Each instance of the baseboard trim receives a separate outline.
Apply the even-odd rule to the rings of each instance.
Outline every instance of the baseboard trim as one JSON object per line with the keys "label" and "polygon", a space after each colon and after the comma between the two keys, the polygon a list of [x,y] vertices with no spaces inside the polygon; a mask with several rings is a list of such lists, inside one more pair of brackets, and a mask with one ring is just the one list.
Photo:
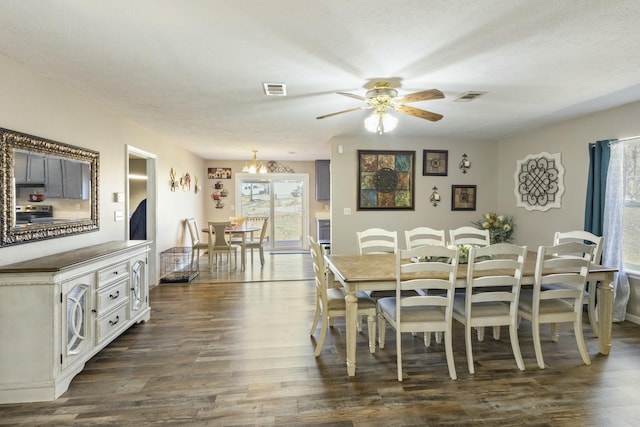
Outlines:
{"label": "baseboard trim", "polygon": [[636,324],[640,325],[640,316],[634,315],[627,313],[626,312],[625,320],[633,323]]}

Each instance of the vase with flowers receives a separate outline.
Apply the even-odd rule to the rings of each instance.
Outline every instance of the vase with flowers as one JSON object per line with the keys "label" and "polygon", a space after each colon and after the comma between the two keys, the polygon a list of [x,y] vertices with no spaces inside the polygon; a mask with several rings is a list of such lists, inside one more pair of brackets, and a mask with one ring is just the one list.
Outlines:
{"label": "vase with flowers", "polygon": [[513,239],[513,234],[515,227],[515,222],[512,216],[497,214],[494,212],[489,212],[480,219],[471,223],[477,227],[476,228],[489,230],[491,243],[511,242]]}

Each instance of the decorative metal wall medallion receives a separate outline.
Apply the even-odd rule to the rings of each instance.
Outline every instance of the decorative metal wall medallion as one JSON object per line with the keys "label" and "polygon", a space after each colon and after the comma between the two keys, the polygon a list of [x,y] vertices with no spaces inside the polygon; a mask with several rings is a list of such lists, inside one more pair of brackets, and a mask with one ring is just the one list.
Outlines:
{"label": "decorative metal wall medallion", "polygon": [[561,208],[561,199],[565,189],[563,181],[564,173],[564,168],[561,163],[561,157],[560,153],[552,154],[545,152],[533,155],[529,155],[523,159],[518,161],[514,176],[515,182],[514,193],[516,197],[517,206],[522,207],[530,211],[535,210],[546,211],[552,208]]}

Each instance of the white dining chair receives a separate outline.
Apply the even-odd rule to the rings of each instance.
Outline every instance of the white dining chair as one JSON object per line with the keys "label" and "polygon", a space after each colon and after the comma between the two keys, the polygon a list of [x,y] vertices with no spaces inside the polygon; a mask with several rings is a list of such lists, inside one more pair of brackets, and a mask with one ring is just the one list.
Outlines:
{"label": "white dining chair", "polygon": [[187,218],[185,221],[189,232],[192,246],[192,250],[191,265],[198,265],[200,256],[201,255],[200,250],[203,249],[203,254],[207,253],[208,249],[208,243],[201,241],[200,236],[200,232],[197,226],[197,224],[194,218]]}
{"label": "white dining chair", "polygon": [[229,235],[227,232],[231,226],[230,220],[225,222],[208,222],[209,229],[208,227],[209,238],[208,242],[209,262],[210,271],[213,273],[214,268],[217,264],[217,255],[227,255],[227,260],[230,271],[232,266],[231,261],[231,255],[233,251],[235,265],[237,269],[237,253],[239,246],[231,243]]}
{"label": "white dining chair", "polygon": [[410,230],[404,230],[406,249],[412,249],[418,246],[425,245],[435,245],[446,246],[446,241],[445,230],[429,228],[430,227],[417,227]]}
{"label": "white dining chair", "polygon": [[358,245],[358,250],[360,254],[381,253],[396,253],[398,249],[397,240],[397,231],[390,231],[380,228],[371,228],[356,233]]}
{"label": "white dining chair", "polygon": [[478,229],[474,227],[466,226],[465,226],[449,230],[450,242],[453,245],[466,245],[487,246],[491,244],[490,235],[489,230],[483,229]]}
{"label": "white dining chair", "polygon": [[[396,331],[396,341],[398,381],[403,381],[402,364],[402,332],[442,332],[444,336],[446,357],[450,378],[457,379],[453,355],[452,340],[452,310],[459,256],[459,249],[451,249],[443,246],[425,245],[409,250],[400,250],[396,255],[396,293],[394,297],[382,298],[378,300],[379,322],[379,347],[384,349],[386,325],[387,321]],[[427,294],[407,297],[402,296],[403,291],[427,290]],[[415,262],[407,261],[413,258],[420,258],[437,257],[443,261]],[[405,274],[428,275],[432,277],[402,279]],[[433,278],[441,275],[442,278]]]}
{"label": "white dining chair", "polygon": [[[317,340],[314,354],[317,358],[320,354],[324,343],[327,331],[333,324],[333,319],[337,317],[346,317],[346,303],[345,298],[347,294],[343,287],[333,287],[334,283],[327,284],[327,271],[324,259],[324,248],[314,239],[310,236],[308,236],[309,245],[313,261],[316,293],[316,305],[314,317],[309,335],[313,336],[316,330],[320,317],[322,320],[320,334]],[[363,316],[367,316],[367,322],[369,338],[369,345],[371,353],[375,352],[376,326],[377,311],[376,304],[368,295],[363,292],[357,292],[358,306],[357,314],[359,319]]]}
{"label": "white dining chair", "polygon": [[518,305],[523,266],[526,258],[527,247],[504,243],[481,247],[473,247],[469,250],[467,270],[467,282],[465,293],[455,293],[453,309],[453,318],[465,326],[465,339],[468,368],[470,373],[474,374],[474,363],[472,345],[472,327],[494,327],[508,326],[512,350],[517,366],[521,371],[525,369],[518,340]]}
{"label": "white dining chair", "polygon": [[[554,244],[570,242],[581,242],[594,246],[591,261],[591,263],[600,264],[604,242],[604,236],[597,236],[589,232],[580,230],[575,231],[559,232],[554,233]],[[588,306],[588,314],[589,320],[593,333],[598,336],[598,329],[596,314],[596,283],[591,284],[587,282],[583,304]],[[557,340],[559,338],[557,327],[552,327],[552,336]],[[550,284],[543,287],[546,289],[557,288],[557,285]]]}
{"label": "white dining chair", "polygon": [[253,264],[254,257],[253,252],[254,249],[258,249],[260,258],[261,265],[264,265],[265,261],[264,252],[264,245],[267,229],[268,231],[268,217],[264,217],[262,221],[259,237],[253,239],[253,232],[251,237],[245,241],[245,246],[246,250],[250,250],[251,256],[251,263]]}
{"label": "white dining chair", "polygon": [[[435,245],[446,246],[446,235],[445,230],[435,229],[428,227],[417,227],[410,230],[404,230],[406,249],[411,249],[423,245]],[[424,343],[427,348],[431,345],[431,333],[425,332],[424,335]],[[435,332],[436,342],[441,343],[441,334]]]}
{"label": "white dining chair", "polygon": [[[582,306],[587,277],[594,247],[583,243],[571,242],[548,246],[542,246],[538,247],[533,290],[521,290],[519,302],[518,315],[531,322],[533,339],[537,363],[541,370],[545,368],[540,338],[540,324],[572,323],[574,333],[580,354],[584,363],[590,365],[591,361],[585,345],[582,328]],[[553,289],[543,289],[546,284],[560,284],[563,286]],[[556,273],[553,269],[565,271],[570,271],[565,273]],[[552,341],[556,340],[552,335]]]}

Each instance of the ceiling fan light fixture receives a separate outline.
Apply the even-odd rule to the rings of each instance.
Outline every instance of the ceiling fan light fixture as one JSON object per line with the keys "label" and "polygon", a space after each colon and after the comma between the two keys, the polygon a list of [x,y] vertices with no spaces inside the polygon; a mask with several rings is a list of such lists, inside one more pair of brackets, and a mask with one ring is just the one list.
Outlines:
{"label": "ceiling fan light fixture", "polygon": [[394,116],[385,112],[380,112],[374,111],[370,116],[365,119],[364,124],[365,127],[368,131],[373,132],[380,134],[393,131],[397,127],[398,119]]}

